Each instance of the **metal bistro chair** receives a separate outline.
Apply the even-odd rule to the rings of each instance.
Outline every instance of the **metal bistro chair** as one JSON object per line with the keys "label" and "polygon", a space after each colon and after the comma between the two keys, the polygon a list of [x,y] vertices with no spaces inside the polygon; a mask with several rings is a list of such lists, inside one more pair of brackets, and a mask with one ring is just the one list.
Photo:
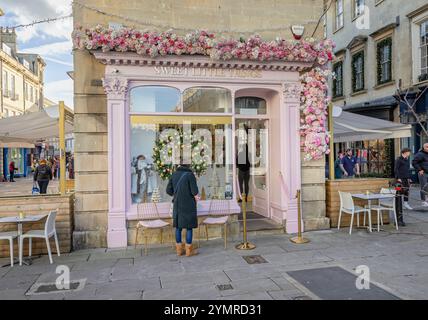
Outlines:
{"label": "metal bistro chair", "polygon": [[198,247],[200,247],[200,228],[205,225],[206,240],[208,241],[209,238],[208,233],[208,227],[213,225],[217,225],[224,226],[224,248],[227,249],[227,224],[229,219],[230,209],[230,200],[213,200],[213,198],[210,202],[209,211],[209,217],[204,219],[200,224],[199,222],[198,231]]}
{"label": "metal bistro chair", "polygon": [[23,243],[25,238],[29,238],[29,258],[32,254],[32,238],[40,238],[45,239],[46,244],[50,263],[51,264],[53,263],[51,250],[49,240],[53,236],[55,241],[56,247],[57,255],[60,256],[60,250],[59,245],[58,238],[55,225],[55,221],[57,214],[57,210],[55,211],[51,211],[47,217],[45,225],[44,230],[31,230],[20,236],[19,256],[20,264],[22,266],[23,247]]}
{"label": "metal bistro chair", "polygon": [[137,207],[137,212],[138,218],[142,219],[137,223],[136,230],[135,243],[135,247],[137,246],[138,234],[140,228],[141,228],[145,239],[145,243],[144,247],[145,255],[147,255],[148,247],[148,238],[147,229],[160,229],[160,235],[161,245],[163,242],[163,229],[170,226],[171,224],[161,219],[158,210],[157,203],[140,203]]}
{"label": "metal bistro chair", "polygon": [[[365,213],[370,214],[369,209],[358,206],[355,206],[354,203],[351,193],[343,192],[339,191],[340,203],[340,209],[338,221],[338,229],[340,229],[340,227],[342,212],[349,214],[351,214],[351,221],[350,225],[349,234],[352,234],[352,229],[354,218],[354,214],[356,214],[357,218],[357,227],[359,227],[359,213],[363,213],[365,219]],[[369,222],[371,228],[371,219],[369,216]]]}
{"label": "metal bistro chair", "polygon": [[[377,230],[379,233],[380,229],[380,225],[383,225],[383,218],[381,212],[382,211],[386,211],[391,212],[393,213],[395,222],[396,230],[398,230],[398,224],[396,212],[396,204],[395,197],[391,198],[385,199],[380,199],[377,205],[371,207],[371,210],[376,211],[377,211]],[[392,194],[396,195],[396,190],[385,188],[381,188],[380,194]]]}

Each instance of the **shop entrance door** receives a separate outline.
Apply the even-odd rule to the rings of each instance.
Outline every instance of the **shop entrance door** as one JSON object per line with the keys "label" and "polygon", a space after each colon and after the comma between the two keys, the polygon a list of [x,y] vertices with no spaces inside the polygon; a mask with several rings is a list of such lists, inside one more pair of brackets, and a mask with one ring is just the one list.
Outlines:
{"label": "shop entrance door", "polygon": [[[236,163],[239,188],[242,194],[243,191],[248,192],[247,205],[248,210],[268,218],[270,218],[269,205],[269,152],[268,129],[268,119],[241,119],[236,119],[237,138],[236,145]],[[248,151],[248,157],[249,163],[246,163],[245,156],[245,147]],[[249,186],[249,190],[245,190],[247,180]],[[246,169],[249,166],[249,178]]]}

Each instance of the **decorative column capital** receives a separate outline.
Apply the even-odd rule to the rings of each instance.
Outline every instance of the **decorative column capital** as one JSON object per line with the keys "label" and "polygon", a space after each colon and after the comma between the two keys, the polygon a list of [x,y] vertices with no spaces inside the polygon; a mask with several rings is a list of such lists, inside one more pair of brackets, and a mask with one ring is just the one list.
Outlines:
{"label": "decorative column capital", "polygon": [[111,77],[107,78],[102,78],[104,90],[110,100],[111,99],[124,100],[128,91],[128,80],[127,78],[119,77]]}
{"label": "decorative column capital", "polygon": [[300,97],[302,89],[302,86],[300,82],[285,82],[287,83],[283,83],[283,95],[285,100],[290,100],[296,102],[296,101],[300,101]]}

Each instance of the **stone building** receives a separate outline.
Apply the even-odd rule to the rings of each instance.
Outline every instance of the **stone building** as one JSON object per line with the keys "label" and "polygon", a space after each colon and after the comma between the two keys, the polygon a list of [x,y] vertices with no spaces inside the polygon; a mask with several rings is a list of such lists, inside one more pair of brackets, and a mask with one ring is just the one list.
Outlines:
{"label": "stone building", "polygon": [[[414,119],[410,119],[404,106],[399,107],[399,103],[394,97],[399,87],[403,91],[411,87],[424,87],[427,83],[427,54],[428,6],[425,0],[402,1],[390,0],[334,0],[325,2],[325,7],[329,9],[324,22],[325,35],[336,43],[336,61],[333,61],[332,69],[336,74],[336,78],[330,85],[334,105],[343,106],[345,110],[386,120],[407,123],[414,123]],[[387,155],[382,151],[387,147],[384,141],[361,141],[346,145],[336,146],[336,149],[353,148],[368,162],[368,171],[375,173],[379,170],[385,170]],[[412,138],[395,139],[394,145],[390,148],[389,160],[399,153],[400,148],[407,146],[412,147],[415,152],[420,148],[420,139],[415,139],[421,131],[415,124]],[[426,113],[427,100],[424,96],[420,101],[420,107],[421,113]],[[379,163],[374,160],[370,165],[370,152],[374,155],[380,155],[381,159]],[[369,154],[364,155],[364,150],[368,150]]]}
{"label": "stone building", "polygon": [[[43,105],[43,87],[44,83],[43,76],[45,63],[39,55],[28,53],[20,53],[17,46],[17,36],[15,30],[1,27],[0,30],[0,85],[1,89],[0,94],[0,118],[9,117],[20,115],[31,109],[37,109]],[[26,165],[25,160],[28,149],[18,148],[0,148],[0,177],[7,174],[6,164],[13,159],[19,168],[18,175],[25,175]]]}
{"label": "stone building", "polygon": [[[178,60],[168,57],[156,60],[137,56],[133,54],[96,51],[92,54],[86,51],[74,50],[75,170],[75,228],[73,238],[75,248],[90,247],[122,246],[128,244],[126,234],[130,240],[133,234],[129,222],[124,219],[136,213],[128,208],[130,200],[132,173],[130,166],[132,157],[128,153],[139,156],[128,143],[131,129],[142,130],[153,124],[161,126],[154,118],[139,118],[127,125],[127,113],[138,105],[138,97],[148,97],[156,94],[156,90],[166,90],[164,95],[178,100],[205,94],[201,88],[190,92],[185,81],[191,82],[199,75],[202,85],[216,86],[216,82],[207,76],[194,73],[211,72],[210,76],[223,79],[222,86],[228,88],[236,98],[255,94],[244,88],[239,81],[252,84],[257,80],[245,79],[250,74],[237,73],[230,67],[232,78],[226,81],[224,73],[208,60],[186,57]],[[323,0],[257,1],[185,1],[159,0],[135,1],[113,1],[89,0],[85,1],[74,1],[73,13],[75,26],[93,27],[99,24],[116,28],[125,26],[162,31],[173,29],[182,34],[197,29],[202,29],[237,38],[242,35],[248,36],[255,32],[267,39],[273,39],[278,36],[291,39],[290,25],[304,25],[306,36],[311,36],[323,11]],[[329,228],[329,221],[325,216],[324,160],[303,163],[298,156],[299,142],[287,151],[286,172],[285,180],[294,188],[287,191],[287,195],[275,194],[275,205],[268,204],[267,216],[286,225],[287,232],[296,232],[296,218],[284,221],[282,213],[288,210],[296,212],[295,187],[302,185],[305,229]],[[283,91],[293,89],[285,83],[279,93],[263,88],[256,90],[259,98],[249,101],[261,108],[263,98],[270,103],[290,103],[299,104],[299,92],[284,95]],[[284,66],[284,80],[297,83],[301,66]],[[268,188],[280,190],[282,170],[270,171],[270,179],[276,183]],[[272,71],[254,72],[254,77],[266,77],[271,83],[280,76]],[[163,63],[170,65],[180,65],[184,69],[152,68],[150,64]],[[218,127],[233,125],[228,119],[209,124]],[[138,85],[156,83],[157,87],[148,92]],[[272,118],[272,130],[284,130]],[[283,141],[277,141],[277,145],[289,148],[285,136]],[[160,83],[177,88],[176,91],[159,87]],[[231,99],[230,93],[217,89],[227,99]],[[294,143],[300,139],[294,133],[289,143]],[[208,69],[190,69],[202,63]],[[318,39],[322,36],[322,27],[314,34]],[[266,183],[261,182],[260,192],[266,189]],[[272,160],[272,166],[279,166],[279,160]],[[199,126],[208,125],[199,118]],[[291,112],[298,117],[298,108]],[[294,130],[298,130],[299,124],[295,123]],[[156,102],[150,108],[156,109]],[[246,63],[242,68],[250,68]],[[302,165],[302,170],[295,170]],[[193,76],[186,80],[185,76]],[[242,99],[240,103],[248,103]]]}

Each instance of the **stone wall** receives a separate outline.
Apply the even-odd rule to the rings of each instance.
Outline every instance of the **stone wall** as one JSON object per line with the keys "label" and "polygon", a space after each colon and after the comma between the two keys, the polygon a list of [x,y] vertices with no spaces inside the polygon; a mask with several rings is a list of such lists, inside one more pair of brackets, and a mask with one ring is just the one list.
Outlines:
{"label": "stone wall", "polygon": [[[302,212],[305,231],[324,229],[328,229],[330,226],[329,218],[326,217],[326,206],[325,202],[326,198],[325,187],[325,160],[302,161],[302,167],[301,165],[302,173]],[[303,160],[303,153],[301,156]]]}
{"label": "stone wall", "polygon": [[[74,221],[73,216],[74,195],[70,194],[65,196],[57,195],[35,196],[26,196],[0,197],[0,217],[13,216],[17,216],[21,210],[27,215],[47,214],[53,210],[59,209],[56,220],[56,228],[58,235],[61,252],[70,252],[72,248],[72,233]],[[42,239],[33,239],[33,255],[43,254],[47,254],[46,242]],[[44,230],[45,218],[41,222],[30,224],[23,224],[23,231],[24,233],[30,230]],[[0,244],[0,257],[9,257],[9,242],[1,239]],[[7,231],[17,231],[17,224],[2,224],[0,226],[0,232]],[[14,254],[18,258],[18,250],[17,239],[14,242]],[[28,253],[28,239],[24,243],[24,255]],[[51,239],[51,246],[52,252],[56,252],[55,247],[55,243]]]}
{"label": "stone wall", "polygon": [[[239,1],[217,0],[187,0],[183,1],[165,0],[147,0],[143,1],[131,0],[118,1],[108,0],[88,0],[83,3],[104,11],[122,15],[138,21],[149,22],[154,25],[166,25],[182,33],[197,29],[218,30],[233,30],[227,34],[237,37],[243,34],[241,30],[247,30],[251,33],[255,30],[272,28],[277,30],[258,32],[264,38],[273,39],[278,36],[291,39],[290,24],[303,24],[306,28],[305,36],[311,35],[322,12],[323,0],[291,0],[285,1],[263,0]],[[75,195],[76,199],[75,214],[75,230],[73,236],[74,248],[103,247],[107,246],[106,239],[108,202],[107,159],[107,130],[106,97],[100,82],[104,74],[104,66],[99,63],[88,52],[74,51],[75,78],[74,82],[75,140]],[[155,28],[152,26],[126,21],[100,14],[85,8],[74,6],[74,24],[90,27],[100,24],[106,25],[111,22],[142,28]],[[315,36],[320,38],[323,28],[319,28]]]}

